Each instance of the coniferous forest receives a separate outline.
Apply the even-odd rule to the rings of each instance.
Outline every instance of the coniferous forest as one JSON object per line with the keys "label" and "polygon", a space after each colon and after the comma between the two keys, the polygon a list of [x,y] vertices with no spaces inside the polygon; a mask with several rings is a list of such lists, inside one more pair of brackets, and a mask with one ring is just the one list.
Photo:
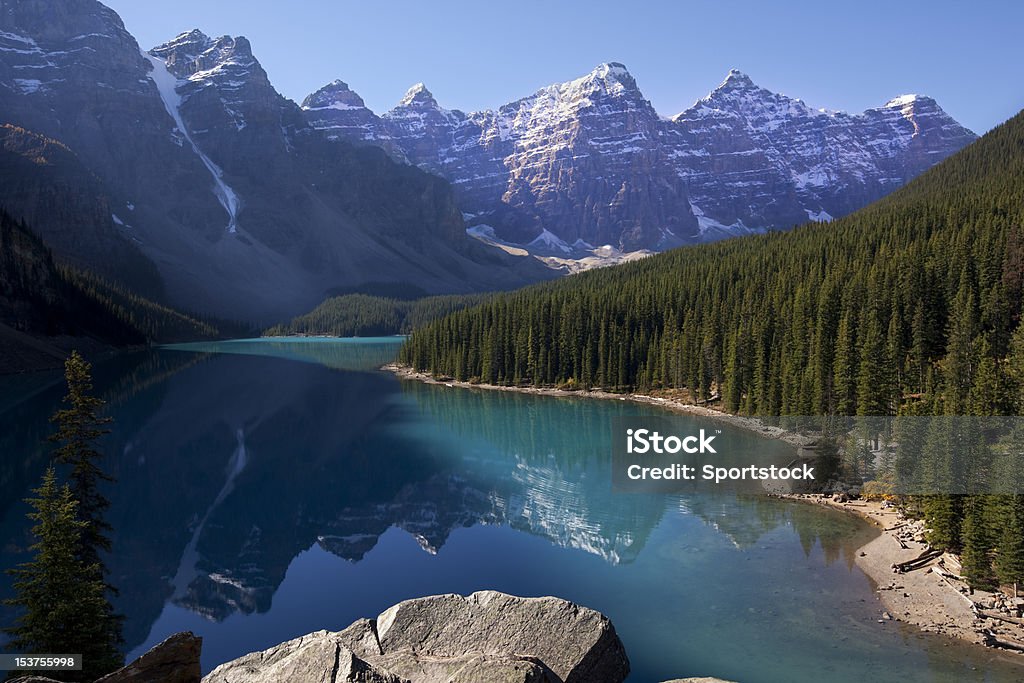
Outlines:
{"label": "coniferous forest", "polygon": [[310,312],[294,318],[290,321],[270,328],[264,332],[264,336],[308,335],[326,335],[342,337],[357,336],[383,336],[409,333],[413,329],[453,312],[481,303],[489,298],[490,294],[442,295],[409,300],[363,294],[348,294],[327,299]]}
{"label": "coniferous forest", "polygon": [[24,335],[45,343],[56,340],[57,349],[51,355],[64,355],[63,346],[81,344],[91,347],[121,347],[215,338],[229,334],[243,334],[246,327],[237,323],[205,319],[178,311],[129,291],[122,284],[106,280],[86,271],[59,262],[30,226],[0,209],[0,373],[35,367],[30,355],[26,357]]}
{"label": "coniferous forest", "polygon": [[[1016,415],[1024,408],[1024,329],[1019,325],[1024,284],[1024,114],[1020,114],[885,199],[834,223],[686,248],[614,268],[590,272],[499,296],[415,330],[402,351],[401,360],[416,369],[463,380],[506,385],[568,386],[623,391],[683,390],[694,400],[714,402],[726,411],[752,415]],[[937,496],[906,501],[927,518],[935,545],[963,553],[966,574],[977,586],[1024,581],[1023,525],[1019,498]]]}

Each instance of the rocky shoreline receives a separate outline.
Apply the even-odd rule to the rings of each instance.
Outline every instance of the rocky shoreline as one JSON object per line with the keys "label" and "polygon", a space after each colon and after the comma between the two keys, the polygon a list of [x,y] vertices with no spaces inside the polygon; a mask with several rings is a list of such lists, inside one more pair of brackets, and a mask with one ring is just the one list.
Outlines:
{"label": "rocky shoreline", "polygon": [[[280,644],[262,652],[254,652],[221,665],[201,679],[201,683],[507,683],[622,683],[630,673],[629,659],[610,619],[596,611],[556,597],[522,598],[494,591],[480,591],[467,596],[450,594],[411,599],[392,606],[373,619],[361,619],[339,632],[318,631]],[[202,640],[189,633],[175,634],[121,670],[94,683],[200,683],[200,655]],[[40,675],[15,679],[15,683],[59,683]],[[686,678],[665,683],[728,683],[711,678]]]}
{"label": "rocky shoreline", "polygon": [[[923,631],[955,638],[1017,655],[1024,654],[1024,598],[1013,600],[980,590],[971,593],[959,575],[959,561],[949,553],[938,554],[909,571],[896,574],[895,566],[918,558],[929,549],[923,538],[923,522],[905,518],[897,509],[886,504],[819,494],[772,494],[781,499],[820,505],[860,516],[882,529],[880,535],[856,551],[856,563],[877,587],[876,594],[881,604],[878,622],[900,621],[914,625]],[[679,413],[709,418],[802,448],[813,448],[817,442],[813,435],[795,434],[753,418],[733,415],[668,397],[639,394],[619,394],[601,390],[570,390],[539,387],[514,387],[440,379],[398,364],[388,364],[381,368],[403,379],[458,388],[505,391],[549,396],[625,400],[656,406]],[[1021,651],[1013,647],[1014,643],[1021,643]]]}
{"label": "rocky shoreline", "polygon": [[951,554],[932,551],[924,540],[924,522],[905,517],[898,509],[883,502],[845,499],[845,497],[814,494],[789,494],[778,497],[788,500],[819,505],[857,515],[869,521],[881,529],[880,535],[856,551],[855,562],[876,586],[876,595],[880,603],[879,623],[902,621],[913,625],[925,632],[952,637],[983,646],[998,647],[997,640],[1004,644],[999,650],[1018,655],[1023,653],[1005,645],[1024,642],[1024,620],[1020,619],[1024,598],[1014,600],[1002,595],[980,590],[971,591],[959,575],[960,567],[958,558]]}
{"label": "rocky shoreline", "polygon": [[399,364],[390,363],[379,368],[403,379],[417,381],[422,383],[467,389],[478,389],[490,391],[501,391],[558,397],[587,398],[627,401],[656,406],[678,413],[708,418],[753,432],[764,438],[777,439],[799,448],[813,448],[819,440],[814,436],[794,433],[779,427],[766,424],[757,418],[734,415],[700,405],[685,402],[673,397],[631,393],[625,394],[606,391],[601,389],[577,390],[527,386],[519,387],[460,381],[449,379],[436,379],[428,373],[420,372]]}

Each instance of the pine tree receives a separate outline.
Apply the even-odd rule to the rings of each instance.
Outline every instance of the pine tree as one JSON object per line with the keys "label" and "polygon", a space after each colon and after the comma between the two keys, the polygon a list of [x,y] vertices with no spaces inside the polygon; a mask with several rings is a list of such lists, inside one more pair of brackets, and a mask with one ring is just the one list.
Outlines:
{"label": "pine tree", "polygon": [[972,589],[990,589],[994,587],[995,580],[992,563],[991,553],[993,546],[992,537],[988,523],[988,496],[968,496],[964,503],[964,519],[962,527],[963,549],[961,554],[962,574]]}
{"label": "pine tree", "polygon": [[32,559],[9,571],[14,578],[13,587],[17,596],[4,602],[23,611],[14,626],[4,631],[11,637],[10,649],[30,653],[74,653],[83,655],[83,671],[70,674],[81,680],[92,680],[120,667],[124,660],[110,636],[110,606],[106,598],[106,589],[97,566],[84,564],[78,554],[87,523],[79,519],[78,504],[69,485],[58,486],[55,469],[51,466],[44,475],[41,486],[33,491],[37,497],[27,500],[34,510],[27,515],[34,523],[32,533],[36,540],[30,549],[34,554]]}
{"label": "pine tree", "polygon": [[[68,407],[56,412],[51,419],[58,427],[50,439],[59,444],[53,455],[58,461],[71,467],[69,478],[71,491],[77,503],[77,517],[83,524],[78,544],[77,555],[82,565],[94,573],[93,579],[104,585],[110,593],[116,592],[113,586],[106,582],[106,569],[100,553],[111,551],[111,544],[107,535],[111,528],[103,516],[111,504],[99,489],[100,483],[114,480],[97,464],[103,457],[97,446],[97,440],[109,430],[104,427],[112,421],[97,414],[105,402],[92,395],[91,365],[74,350],[65,363],[65,377],[68,387],[64,402]],[[105,616],[102,622],[106,633],[102,641],[112,643],[115,648],[123,643],[122,628],[123,617],[115,613],[109,601],[105,600]]]}
{"label": "pine tree", "polygon": [[887,415],[891,413],[892,386],[894,382],[889,365],[890,360],[886,352],[886,336],[883,331],[878,311],[870,310],[867,315],[864,337],[861,343],[861,356],[859,370],[857,376],[857,414],[862,416],[875,415]]}
{"label": "pine tree", "polygon": [[1001,584],[1013,585],[1014,598],[1018,596],[1018,585],[1024,581],[1024,528],[1024,495],[1011,496],[1007,506],[1006,517],[1003,521],[1002,528],[997,544],[997,552],[995,564],[996,575]]}
{"label": "pine tree", "polygon": [[104,427],[112,421],[97,414],[105,402],[92,395],[91,365],[75,350],[65,362],[65,377],[68,389],[64,402],[68,407],[58,411],[50,419],[58,428],[49,439],[59,444],[54,453],[58,461],[71,467],[70,480],[72,491],[79,503],[78,510],[79,519],[85,523],[79,555],[85,565],[103,567],[100,557],[101,551],[110,551],[111,545],[107,534],[110,528],[103,517],[110,504],[99,488],[101,482],[109,482],[113,479],[101,469],[97,462],[103,458],[97,446],[97,440],[109,431]]}

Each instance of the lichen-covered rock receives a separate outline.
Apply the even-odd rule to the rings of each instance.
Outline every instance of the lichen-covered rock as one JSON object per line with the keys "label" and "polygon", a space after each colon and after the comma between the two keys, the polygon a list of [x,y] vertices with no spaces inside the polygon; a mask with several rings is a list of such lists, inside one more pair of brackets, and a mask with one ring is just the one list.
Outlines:
{"label": "lichen-covered rock", "polygon": [[373,620],[361,619],[339,633],[318,632],[221,665],[203,679],[203,683],[269,683],[282,680],[319,683],[363,682],[379,683],[621,683],[629,673],[628,658],[611,622],[599,612],[556,598],[522,598],[485,590],[468,596],[444,595],[408,600],[390,608]]}
{"label": "lichen-covered rock", "polygon": [[495,654],[526,654],[540,661],[565,683],[592,681],[622,681],[628,673],[628,661],[623,647],[610,621],[600,613],[557,598],[520,598],[492,591],[482,591],[469,596],[443,595],[405,601],[387,610],[378,617],[376,624],[378,639],[385,653],[409,650],[435,657],[459,657],[468,653]]}
{"label": "lichen-covered rock", "polygon": [[470,654],[452,657],[440,657],[424,655],[410,650],[404,650],[374,659],[378,665],[406,679],[415,682],[474,683],[561,683],[541,663],[532,658],[507,654]]}
{"label": "lichen-covered rock", "polygon": [[266,651],[253,653],[219,666],[201,680],[205,683],[277,683],[281,681],[292,681],[300,683],[407,683],[406,679],[377,669],[359,657],[344,645],[342,634],[319,631],[278,645]]}

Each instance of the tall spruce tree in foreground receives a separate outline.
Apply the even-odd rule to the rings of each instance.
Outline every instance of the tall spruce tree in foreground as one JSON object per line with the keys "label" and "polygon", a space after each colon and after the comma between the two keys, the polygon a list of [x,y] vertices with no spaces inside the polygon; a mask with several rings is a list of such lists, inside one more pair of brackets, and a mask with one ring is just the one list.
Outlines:
{"label": "tall spruce tree in foreground", "polygon": [[105,426],[111,422],[110,418],[101,417],[97,414],[105,402],[92,395],[91,366],[77,351],[73,351],[65,363],[65,378],[69,389],[63,401],[68,406],[56,412],[50,419],[58,428],[49,440],[59,444],[54,453],[56,460],[71,467],[69,478],[72,491],[78,502],[78,517],[84,524],[79,552],[79,556],[85,565],[98,567],[102,578],[106,571],[100,557],[102,551],[110,552],[111,544],[107,534],[111,530],[103,515],[111,504],[99,490],[100,483],[114,480],[97,464],[102,457],[96,441],[109,431]]}
{"label": "tall spruce tree in foreground", "polygon": [[[70,467],[67,489],[74,503],[75,532],[65,531],[58,540],[62,547],[68,544],[76,562],[75,571],[66,571],[65,585],[58,586],[56,582],[45,583],[49,596],[44,592],[17,598],[32,601],[27,611],[42,610],[65,599],[64,591],[81,591],[83,603],[81,610],[88,615],[89,623],[86,627],[61,612],[54,618],[66,619],[85,635],[79,642],[77,651],[66,646],[51,651],[86,654],[86,665],[91,672],[100,675],[116,668],[124,661],[118,647],[123,643],[121,615],[116,615],[107,595],[115,590],[106,581],[106,570],[100,554],[112,549],[108,534],[110,527],[103,517],[110,504],[100,490],[100,483],[113,480],[99,465],[102,455],[97,446],[97,440],[106,433],[110,419],[98,415],[104,401],[92,395],[91,366],[74,350],[65,363],[65,377],[68,387],[64,402],[66,407],[56,412],[50,420],[58,426],[50,439],[59,445],[53,453],[57,461]],[[35,547],[39,552],[52,552],[53,543],[42,534],[50,529],[39,524],[34,531],[38,541]],[[98,607],[94,602],[93,592],[96,586],[100,587]],[[38,511],[32,519],[44,513]]]}
{"label": "tall spruce tree in foreground", "polygon": [[119,667],[124,660],[110,636],[111,610],[98,566],[84,564],[79,556],[82,538],[88,524],[79,519],[79,505],[69,485],[58,486],[55,469],[51,466],[45,472],[40,488],[33,490],[36,497],[26,500],[34,508],[27,516],[36,523],[31,530],[36,542],[30,547],[34,558],[8,571],[13,577],[16,597],[4,602],[23,611],[14,626],[4,631],[12,638],[8,648],[19,653],[48,654],[83,654],[83,671],[61,674],[76,680],[92,680]]}

